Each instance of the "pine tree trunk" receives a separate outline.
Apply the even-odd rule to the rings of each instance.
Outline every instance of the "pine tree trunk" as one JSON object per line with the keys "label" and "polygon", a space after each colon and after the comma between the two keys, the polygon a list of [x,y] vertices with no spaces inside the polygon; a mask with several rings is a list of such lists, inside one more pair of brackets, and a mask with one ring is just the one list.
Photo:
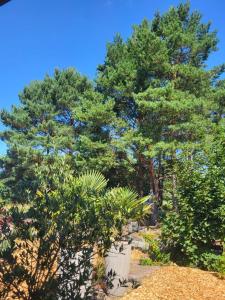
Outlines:
{"label": "pine tree trunk", "polygon": [[176,181],[176,175],[174,174],[172,174],[172,198],[173,208],[176,212],[178,210],[178,206],[176,196],[176,186],[177,188]]}
{"label": "pine tree trunk", "polygon": [[154,164],[153,159],[150,159],[149,166],[149,173],[151,190],[152,190],[154,198],[155,201],[152,204],[152,208],[151,221],[150,219],[151,225],[156,225],[158,221],[159,207],[159,183],[158,179],[155,175]]}
{"label": "pine tree trunk", "polygon": [[161,155],[159,155],[158,162],[158,201],[159,205],[161,205],[163,201],[163,196],[164,180],[164,169],[162,163],[162,159]]}
{"label": "pine tree trunk", "polygon": [[172,155],[172,161],[173,169],[172,173],[173,171],[172,178],[172,198],[173,208],[176,212],[178,210],[178,206],[176,194],[177,184],[176,180],[176,176],[174,168],[174,164],[176,159],[176,155],[175,151]]}
{"label": "pine tree trunk", "polygon": [[137,177],[136,186],[138,193],[140,197],[144,196],[143,184],[144,176],[144,171],[143,173],[145,161],[144,160],[144,156],[143,158],[142,154],[138,153],[138,162],[136,170],[137,170]]}

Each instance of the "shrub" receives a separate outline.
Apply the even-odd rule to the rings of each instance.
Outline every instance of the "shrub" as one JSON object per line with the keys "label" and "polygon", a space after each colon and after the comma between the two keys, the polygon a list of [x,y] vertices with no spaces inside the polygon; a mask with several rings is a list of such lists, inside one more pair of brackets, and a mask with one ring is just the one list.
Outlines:
{"label": "shrub", "polygon": [[224,255],[216,255],[213,253],[205,253],[200,256],[200,261],[202,264],[202,266],[208,270],[218,272],[219,276],[223,278],[225,277],[225,253],[222,254]]}
{"label": "shrub", "polygon": [[164,252],[160,249],[160,243],[159,239],[156,239],[152,234],[148,233],[144,234],[143,235],[143,236],[145,240],[149,245],[149,249],[148,251],[149,257],[152,261],[157,262],[164,264],[168,263],[170,260],[169,254]]}
{"label": "shrub", "polygon": [[107,181],[102,174],[94,172],[88,172],[76,178],[65,162],[63,158],[58,158],[58,163],[38,170],[39,188],[34,199],[30,199],[30,204],[19,208],[16,204],[3,211],[5,220],[12,219],[9,225],[7,221],[2,225],[0,233],[0,277],[4,287],[0,292],[0,299],[6,299],[9,294],[11,298],[15,297],[26,300],[31,299],[53,300],[58,298],[66,300],[77,299],[92,299],[94,291],[90,278],[93,270],[92,259],[95,247],[103,256],[114,242],[121,238],[123,227],[128,221],[141,213],[143,200],[137,200],[137,194],[126,188],[106,189]]}
{"label": "shrub", "polygon": [[[167,248],[171,253],[171,258],[177,262],[190,264],[201,267],[213,269],[217,270],[222,258],[219,256],[215,247],[215,241],[223,242],[225,235],[225,150],[224,144],[218,144],[204,152],[202,151],[193,161],[182,159],[177,168],[177,207],[176,211],[170,211],[163,220],[162,238]],[[221,246],[220,252],[223,251]]]}
{"label": "shrub", "polygon": [[154,265],[154,263],[151,258],[147,257],[142,257],[140,260],[140,265],[145,266],[150,266]]}

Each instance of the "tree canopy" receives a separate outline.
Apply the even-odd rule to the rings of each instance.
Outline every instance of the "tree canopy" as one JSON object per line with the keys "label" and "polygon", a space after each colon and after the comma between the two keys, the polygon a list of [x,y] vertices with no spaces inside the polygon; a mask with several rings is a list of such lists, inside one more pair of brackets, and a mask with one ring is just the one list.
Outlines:
{"label": "tree canopy", "polygon": [[114,163],[112,150],[109,146],[111,129],[113,129],[115,116],[112,110],[113,105],[113,101],[109,101],[105,103],[102,95],[94,90],[93,86],[86,77],[82,76],[72,69],[68,69],[63,71],[56,70],[53,78],[46,76],[43,81],[36,81],[31,83],[30,86],[24,88],[23,92],[19,95],[21,103],[19,107],[14,106],[11,112],[3,110],[1,113],[2,122],[9,128],[1,134],[2,138],[8,145],[8,152],[6,157],[1,160],[1,165],[3,169],[2,177],[8,189],[9,194],[8,197],[12,200],[22,199],[27,189],[35,191],[37,187],[34,172],[34,165],[51,164],[55,156],[61,155],[65,156],[68,162],[74,169],[77,173],[89,169],[94,169],[104,171],[109,169]]}
{"label": "tree canopy", "polygon": [[[61,221],[68,231],[78,230],[80,241],[94,246],[94,240],[110,247],[115,228],[119,236],[123,225],[130,216],[130,212],[137,214],[135,203],[139,204],[138,197],[147,196],[151,209],[150,224],[155,225],[158,221],[163,224],[163,241],[165,248],[173,255],[178,252],[183,261],[203,267],[214,266],[210,269],[218,269],[218,256],[213,249],[216,242],[223,246],[225,234],[224,153],[225,123],[225,81],[222,76],[225,69],[225,64],[208,68],[207,63],[210,54],[217,50],[218,39],[216,31],[211,30],[211,24],[203,21],[200,12],[192,11],[189,2],[171,8],[163,14],[156,13],[152,20],[144,19],[139,25],[135,25],[130,36],[125,41],[118,33],[107,47],[104,62],[98,66],[96,78],[93,82],[72,68],[55,71],[53,76],[46,76],[43,80],[31,82],[19,95],[20,104],[13,107],[11,111],[2,110],[0,117],[6,129],[0,133],[0,137],[8,146],[7,154],[0,158],[0,205],[13,207],[9,212],[15,215],[19,203],[29,208],[27,212],[19,212],[19,218],[36,220],[34,216],[27,216],[35,212],[41,234],[48,232],[53,224],[58,229],[52,232],[55,239],[62,234]],[[24,223],[19,222],[17,226],[24,240],[29,239],[24,230]],[[102,183],[96,182],[93,174],[102,179]],[[108,181],[109,192],[105,190],[105,177]],[[10,240],[2,241],[2,247],[7,246]],[[219,255],[219,261],[225,261],[224,256]],[[50,172],[43,177],[43,170]],[[83,231],[88,232],[87,237],[83,236]]]}

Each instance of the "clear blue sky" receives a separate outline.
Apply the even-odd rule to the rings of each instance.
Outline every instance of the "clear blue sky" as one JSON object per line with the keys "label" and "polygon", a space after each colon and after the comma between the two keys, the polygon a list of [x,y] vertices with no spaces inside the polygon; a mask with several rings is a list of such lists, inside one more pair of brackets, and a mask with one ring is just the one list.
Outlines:
{"label": "clear blue sky", "polygon": [[[171,6],[185,1],[169,0],[12,0],[0,8],[0,36],[1,40],[0,53],[0,109],[5,108],[9,110],[13,104],[18,104],[18,92],[31,81],[37,79],[42,79],[46,73],[52,73],[55,67],[64,68],[72,66],[82,73],[94,78],[97,65],[103,62],[107,42],[111,41],[116,32],[120,32],[125,39],[131,32],[132,24],[138,24],[145,17],[151,19],[156,11],[164,12]],[[214,30],[218,28],[219,44],[219,51],[210,58],[209,67],[218,64],[225,62],[225,21],[224,17],[225,7],[225,0],[191,0],[192,9],[200,10],[205,21],[212,20]],[[0,154],[4,154],[7,147],[0,141]],[[0,125],[0,130],[4,128]]]}

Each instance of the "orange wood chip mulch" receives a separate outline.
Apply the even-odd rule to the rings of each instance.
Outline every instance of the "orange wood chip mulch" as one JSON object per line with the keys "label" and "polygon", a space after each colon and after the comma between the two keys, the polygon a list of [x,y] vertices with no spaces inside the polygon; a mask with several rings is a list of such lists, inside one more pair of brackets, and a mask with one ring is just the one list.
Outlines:
{"label": "orange wood chip mulch", "polygon": [[156,271],[151,275],[145,278],[142,282],[141,286],[122,297],[121,300],[168,300],[221,300],[225,299],[225,279],[220,279],[213,274],[209,272],[204,271],[197,269],[184,267],[172,266],[165,266]]}

